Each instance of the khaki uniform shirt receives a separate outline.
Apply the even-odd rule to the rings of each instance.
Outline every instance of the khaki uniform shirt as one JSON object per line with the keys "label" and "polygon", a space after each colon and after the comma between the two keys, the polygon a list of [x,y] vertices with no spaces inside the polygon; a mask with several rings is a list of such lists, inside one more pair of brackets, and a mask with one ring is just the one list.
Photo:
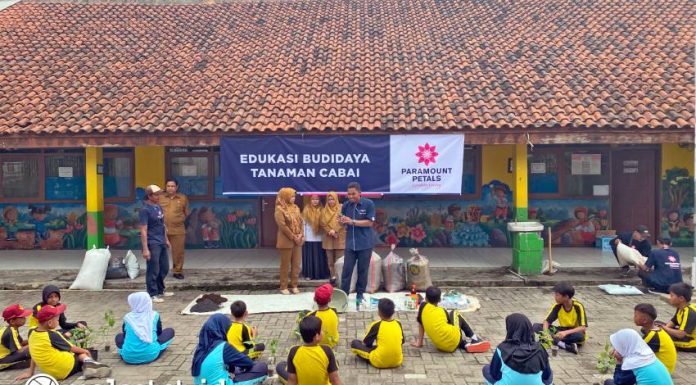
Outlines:
{"label": "khaki uniform shirt", "polygon": [[177,193],[171,197],[166,194],[161,195],[159,204],[164,212],[164,221],[167,229],[167,233],[171,235],[182,235],[186,233],[185,228],[185,220],[189,213],[188,202],[188,198],[183,194]]}

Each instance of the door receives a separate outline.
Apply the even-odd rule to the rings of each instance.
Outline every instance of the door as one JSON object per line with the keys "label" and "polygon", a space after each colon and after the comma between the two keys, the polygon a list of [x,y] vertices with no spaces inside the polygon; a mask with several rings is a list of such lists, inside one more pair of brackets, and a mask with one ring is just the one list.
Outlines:
{"label": "door", "polygon": [[277,226],[274,218],[275,206],[275,196],[261,196],[261,209],[262,213],[261,220],[261,240],[260,247],[270,247],[274,248],[276,246],[277,232]]}
{"label": "door", "polygon": [[612,213],[611,220],[613,229],[620,231],[626,231],[634,229],[638,225],[646,225],[655,237],[657,233],[656,229],[657,207],[657,192],[658,181],[656,173],[657,167],[657,151],[653,149],[626,149],[614,151],[612,155],[612,194],[611,207]]}

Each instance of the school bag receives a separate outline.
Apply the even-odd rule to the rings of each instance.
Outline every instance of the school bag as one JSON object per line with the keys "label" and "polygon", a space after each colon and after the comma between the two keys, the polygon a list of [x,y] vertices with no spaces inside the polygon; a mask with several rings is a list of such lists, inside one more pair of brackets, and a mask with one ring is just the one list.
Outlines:
{"label": "school bag", "polygon": [[429,260],[424,256],[420,255],[418,249],[412,248],[408,250],[412,256],[407,262],[406,266],[407,276],[407,283],[409,287],[415,285],[416,290],[422,291],[433,285],[432,284],[429,268]]}
{"label": "school bag", "polygon": [[406,285],[406,273],[404,260],[394,252],[396,245],[393,244],[389,253],[382,262],[382,274],[385,290],[388,292],[395,292],[402,291]]}

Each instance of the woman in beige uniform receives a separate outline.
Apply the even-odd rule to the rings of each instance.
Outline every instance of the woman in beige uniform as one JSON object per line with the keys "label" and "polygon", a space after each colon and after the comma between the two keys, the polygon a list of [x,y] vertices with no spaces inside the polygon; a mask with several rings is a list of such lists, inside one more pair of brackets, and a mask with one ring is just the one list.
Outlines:
{"label": "woman in beige uniform", "polygon": [[280,292],[285,295],[290,294],[288,287],[288,269],[290,269],[291,282],[290,283],[292,294],[299,294],[298,283],[301,259],[302,255],[301,252],[304,241],[304,226],[302,217],[299,208],[295,203],[296,191],[291,188],[281,188],[278,193],[276,200],[275,213],[274,215],[278,228],[276,247],[280,256]]}
{"label": "woman in beige uniform", "polygon": [[321,226],[323,231],[322,240],[322,246],[325,250],[331,278],[331,282],[334,286],[336,282],[335,261],[343,255],[345,246],[346,228],[337,221],[340,214],[341,206],[336,192],[328,192],[326,199],[326,203],[321,216]]}

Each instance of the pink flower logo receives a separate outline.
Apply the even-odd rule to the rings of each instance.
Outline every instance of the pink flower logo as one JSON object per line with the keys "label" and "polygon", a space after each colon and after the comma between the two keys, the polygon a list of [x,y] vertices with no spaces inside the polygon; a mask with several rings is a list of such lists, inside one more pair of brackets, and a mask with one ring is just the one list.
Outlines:
{"label": "pink flower logo", "polygon": [[418,146],[418,152],[415,154],[418,158],[418,163],[424,163],[427,167],[431,163],[436,163],[436,157],[440,154],[436,150],[436,146],[431,146],[427,143],[423,146]]}

